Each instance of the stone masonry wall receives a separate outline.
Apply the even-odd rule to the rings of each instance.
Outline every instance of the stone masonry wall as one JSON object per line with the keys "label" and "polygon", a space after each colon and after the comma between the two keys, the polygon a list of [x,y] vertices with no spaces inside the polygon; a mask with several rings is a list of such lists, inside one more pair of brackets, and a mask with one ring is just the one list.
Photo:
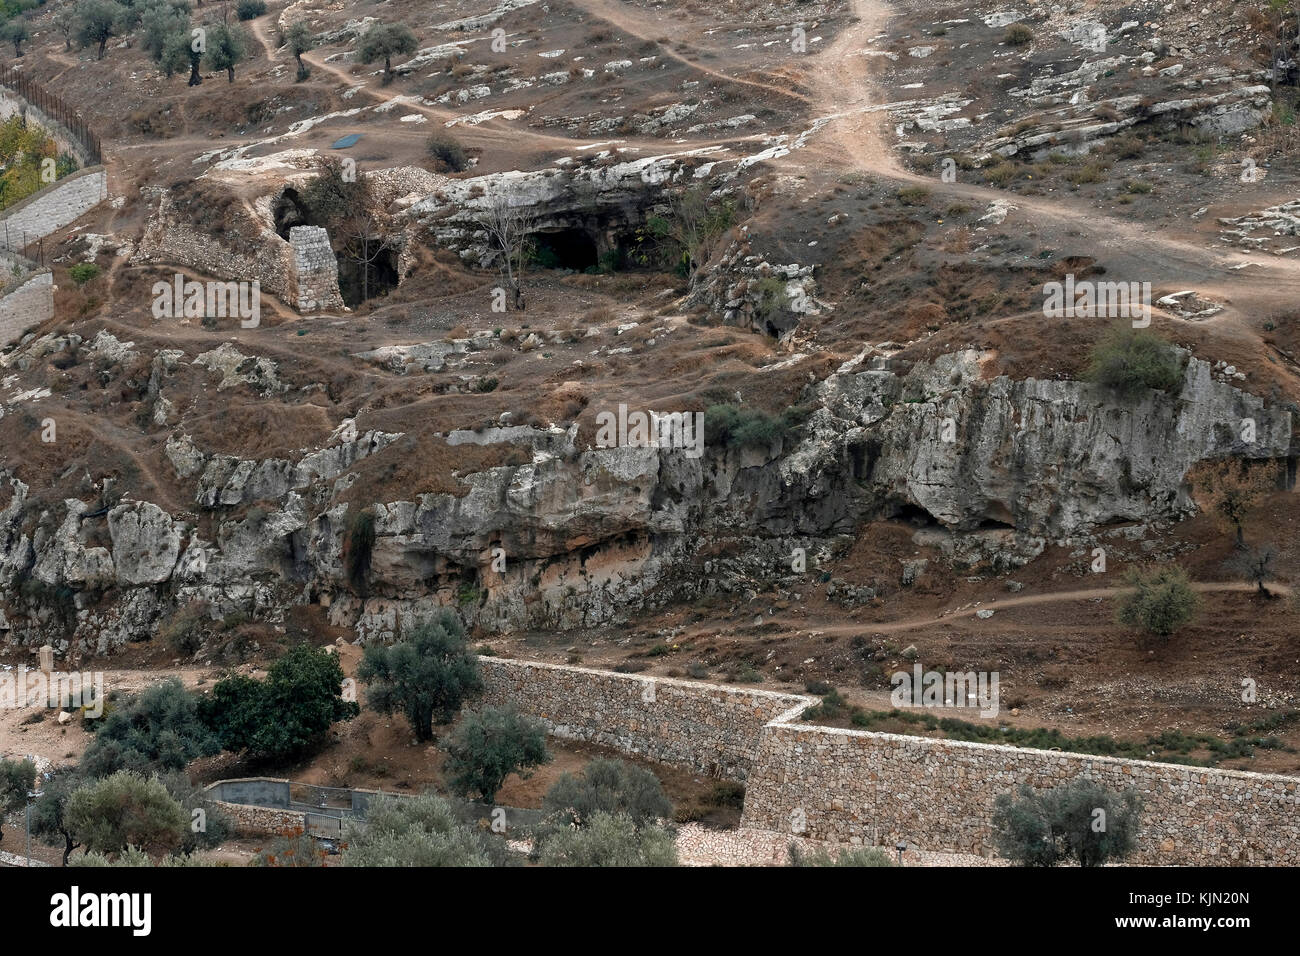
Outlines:
{"label": "stone masonry wall", "polygon": [[61,123],[15,92],[5,87],[0,87],[0,121],[6,120],[13,116],[25,114],[29,123],[40,127],[54,140],[59,150],[73,155],[83,167],[93,163],[94,159],[80,140]]}
{"label": "stone masonry wall", "polygon": [[289,240],[293,250],[294,272],[296,283],[295,307],[302,314],[328,309],[341,309],[343,304],[338,282],[338,263],[330,244],[328,230],[318,226],[296,226],[289,230]]}
{"label": "stone masonry wall", "polygon": [[18,339],[24,330],[47,320],[54,315],[54,288],[52,274],[47,269],[27,277],[0,297],[0,346],[6,345]]}
{"label": "stone masonry wall", "polygon": [[839,729],[798,722],[799,716],[816,698],[670,679],[619,674],[576,667],[480,657],[489,704],[511,703],[546,722],[556,736],[596,742],[628,753],[747,781],[742,826],[840,843],[891,846],[899,840],[923,849],[988,854],[992,851],[990,824],[995,798],[1024,784],[1044,789],[1083,775],[1116,790],[1136,789],[1145,803],[1136,862],[1155,864],[1300,864],[1300,778]]}
{"label": "stone masonry wall", "polygon": [[557,737],[595,742],[628,753],[742,780],[749,771],[763,725],[797,705],[801,708],[809,701],[792,695],[663,678],[649,678],[574,667],[483,657],[480,661],[486,687],[486,702],[497,705],[512,703],[522,711],[543,720]]}
{"label": "stone masonry wall", "polygon": [[992,852],[990,822],[996,797],[1024,783],[1045,789],[1083,775],[1115,790],[1137,789],[1144,803],[1136,862],[1152,864],[1300,864],[1300,779],[1290,777],[820,727],[773,723],[765,728],[748,782],[742,825],[791,833],[793,822],[804,822],[808,838],[838,842],[892,844],[900,840],[924,849],[946,849],[986,855]]}
{"label": "stone masonry wall", "polygon": [[213,801],[225,814],[232,818],[236,829],[241,832],[279,835],[288,831],[305,829],[305,821],[303,812],[255,806]]}
{"label": "stone masonry wall", "polygon": [[0,248],[18,251],[28,244],[53,233],[77,219],[107,197],[107,173],[103,166],[95,166],[70,174],[10,207],[0,214]]}
{"label": "stone masonry wall", "polygon": [[162,194],[156,214],[150,218],[143,236],[131,261],[135,263],[160,262],[187,266],[196,271],[225,280],[248,281],[258,280],[262,291],[290,304],[297,302],[293,291],[293,251],[291,245],[272,230],[264,228],[257,239],[258,251],[256,256],[246,255],[221,242],[218,238],[178,218],[169,194]]}

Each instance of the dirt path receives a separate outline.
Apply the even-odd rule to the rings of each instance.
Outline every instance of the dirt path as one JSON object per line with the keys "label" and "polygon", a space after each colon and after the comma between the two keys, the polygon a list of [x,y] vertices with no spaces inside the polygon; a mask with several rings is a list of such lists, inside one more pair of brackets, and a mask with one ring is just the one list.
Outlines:
{"label": "dirt path", "polygon": [[[921,186],[942,197],[984,205],[999,201],[1010,205],[1009,223],[1013,216],[1045,232],[1066,237],[1073,232],[1155,281],[1158,277],[1239,300],[1237,309],[1224,312],[1210,321],[1232,321],[1246,303],[1258,307],[1265,303],[1286,304],[1300,294],[1300,263],[1287,260],[1259,263],[1257,257],[1241,251],[1207,248],[1199,241],[1123,219],[1072,201],[1025,196],[975,184],[945,183],[936,177],[918,175],[903,168],[892,146],[881,133],[888,116],[883,106],[889,101],[875,80],[874,58],[862,55],[872,39],[884,32],[891,16],[890,6],[878,0],[851,0],[856,22],[840,33],[830,45],[814,57],[809,77],[817,120],[826,125],[815,147],[860,171],[902,184]],[[785,161],[806,164],[806,158],[796,155]],[[1247,262],[1257,263],[1251,269],[1231,270]]]}
{"label": "dirt path", "polygon": [[[630,5],[613,0],[573,0],[575,5],[616,28],[640,40],[653,42],[671,32],[668,25],[664,21],[646,16]],[[661,42],[659,48],[663,56],[679,63],[691,70],[724,82],[763,90],[772,94],[805,102],[813,102],[811,97],[786,87],[732,76],[701,64],[677,53]]]}
{"label": "dirt path", "polygon": [[[900,621],[880,622],[867,621],[817,626],[813,628],[817,634],[830,635],[872,633],[889,633],[911,630],[975,616],[982,610],[1002,611],[1008,608],[1113,598],[1133,590],[1125,587],[1092,588],[989,600],[942,612],[938,616],[912,617]],[[1222,592],[1255,593],[1254,584],[1238,582],[1198,582],[1191,585],[1199,593],[1218,593]],[[1268,586],[1274,595],[1291,595],[1291,586],[1273,581]],[[716,633],[716,627],[698,626],[687,630],[692,637]],[[810,627],[806,623],[799,626],[802,631]],[[772,618],[775,622],[780,623],[780,618]]]}

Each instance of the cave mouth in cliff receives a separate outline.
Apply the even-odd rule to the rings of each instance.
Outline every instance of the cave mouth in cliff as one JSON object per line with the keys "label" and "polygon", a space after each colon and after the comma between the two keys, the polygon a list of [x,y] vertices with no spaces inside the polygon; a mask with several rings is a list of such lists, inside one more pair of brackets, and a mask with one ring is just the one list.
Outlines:
{"label": "cave mouth in cliff", "polygon": [[579,228],[570,228],[553,231],[539,232],[533,235],[534,248],[533,259],[540,268],[567,269],[582,272],[598,266],[599,258],[596,242],[586,230]]}
{"label": "cave mouth in cliff", "polygon": [[290,229],[296,226],[309,225],[307,214],[302,202],[300,194],[293,187],[286,187],[274,204],[272,212],[276,231],[280,237],[288,240]]}
{"label": "cave mouth in cliff", "polygon": [[385,295],[399,284],[398,261],[398,250],[372,237],[367,243],[358,237],[351,240],[337,252],[339,289],[344,302],[348,307],[355,307],[365,301]]}

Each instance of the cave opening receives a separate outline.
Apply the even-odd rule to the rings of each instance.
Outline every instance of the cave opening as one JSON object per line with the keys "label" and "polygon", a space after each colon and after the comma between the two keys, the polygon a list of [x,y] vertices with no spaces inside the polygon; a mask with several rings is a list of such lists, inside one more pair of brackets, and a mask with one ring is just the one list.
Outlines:
{"label": "cave opening", "polygon": [[596,267],[599,262],[599,255],[595,239],[583,228],[569,228],[554,231],[540,232],[533,235],[533,259],[537,267],[551,269],[566,269],[583,272]]}
{"label": "cave opening", "polygon": [[299,193],[293,187],[286,187],[274,204],[272,212],[276,232],[282,238],[288,240],[290,229],[296,226],[311,225],[309,221]]}
{"label": "cave opening", "polygon": [[895,520],[906,522],[921,528],[936,526],[939,521],[929,512],[920,506],[910,503],[900,503],[893,506],[889,517]]}
{"label": "cave opening", "polygon": [[385,295],[399,284],[398,251],[378,238],[357,237],[349,240],[337,253],[339,289],[344,302],[348,307],[355,307],[365,301]]}

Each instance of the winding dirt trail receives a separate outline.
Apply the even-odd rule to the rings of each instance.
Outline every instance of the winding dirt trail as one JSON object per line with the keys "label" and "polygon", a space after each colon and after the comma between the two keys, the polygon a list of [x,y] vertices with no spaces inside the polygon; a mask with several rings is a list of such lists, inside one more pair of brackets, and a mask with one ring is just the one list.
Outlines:
{"label": "winding dirt trail", "polygon": [[[1283,260],[1259,263],[1259,257],[1235,250],[1217,249],[1158,229],[1162,227],[1133,222],[1069,200],[1028,196],[973,184],[945,183],[936,177],[918,175],[903,167],[894,148],[881,133],[889,114],[883,107],[890,101],[880,90],[873,67],[877,58],[863,54],[872,40],[885,32],[893,11],[882,0],[850,0],[856,21],[840,33],[828,47],[813,57],[808,77],[813,94],[815,121],[825,126],[810,144],[838,162],[865,173],[907,185],[922,186],[941,197],[984,205],[999,202],[1009,205],[1008,223],[1014,219],[1056,233],[1075,231],[1095,248],[1106,251],[1152,281],[1173,282],[1236,299],[1254,306],[1288,303],[1300,294],[1300,261]],[[1232,267],[1252,263],[1250,269]],[[1226,319],[1234,313],[1220,313]]]}

